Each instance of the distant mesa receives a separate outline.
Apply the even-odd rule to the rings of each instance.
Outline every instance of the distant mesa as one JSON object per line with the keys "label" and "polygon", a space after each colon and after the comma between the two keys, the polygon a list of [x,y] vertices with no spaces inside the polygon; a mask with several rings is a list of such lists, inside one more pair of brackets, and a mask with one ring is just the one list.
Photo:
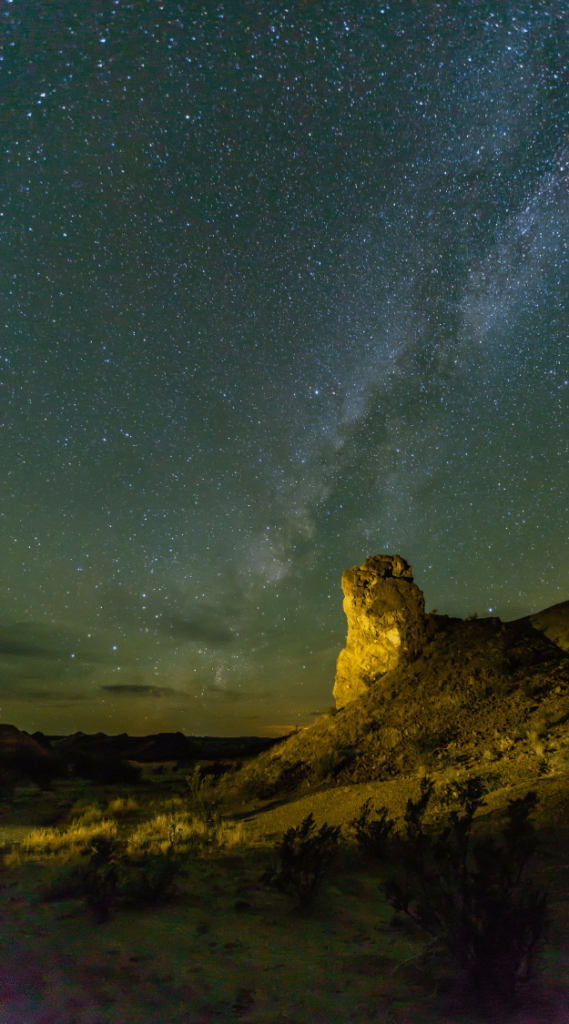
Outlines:
{"label": "distant mesa", "polygon": [[425,613],[423,592],[414,584],[411,566],[400,555],[377,555],[368,557],[361,567],[355,566],[343,573],[342,584],[344,595],[343,608],[348,620],[347,646],[339,654],[333,693],[337,708],[341,708],[362,694],[385,673],[418,655],[428,636],[429,617]]}
{"label": "distant mesa", "polygon": [[49,784],[52,777],[60,773],[61,767],[60,760],[44,742],[40,742],[26,732],[22,732],[12,725],[8,724],[0,724],[0,779],[5,778],[4,772],[14,772],[18,775],[22,775],[43,787]]}
{"label": "distant mesa", "polygon": [[52,740],[52,745],[62,757],[71,758],[77,753],[126,759],[141,762],[153,762],[173,760],[194,761],[198,755],[197,749],[189,738],[180,732],[155,734],[143,737],[132,737],[125,733],[115,736],[108,736],[103,733],[89,735],[79,732],[69,736]]}
{"label": "distant mesa", "polygon": [[19,759],[34,760],[44,762],[48,760],[53,760],[53,755],[44,743],[40,743],[37,739],[9,724],[0,724],[0,761]]}

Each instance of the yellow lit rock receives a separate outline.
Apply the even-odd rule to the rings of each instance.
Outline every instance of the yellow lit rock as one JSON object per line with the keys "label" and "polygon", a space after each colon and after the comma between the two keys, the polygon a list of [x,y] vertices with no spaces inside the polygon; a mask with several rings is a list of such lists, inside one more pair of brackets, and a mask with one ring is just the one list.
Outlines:
{"label": "yellow lit rock", "polygon": [[411,566],[399,555],[377,555],[368,557],[361,567],[355,566],[342,574],[342,586],[344,594],[343,608],[348,622],[347,646],[339,654],[333,694],[338,708],[342,707],[364,692],[386,672],[394,668],[400,663],[416,656],[420,649],[426,621],[423,594],[413,582]]}

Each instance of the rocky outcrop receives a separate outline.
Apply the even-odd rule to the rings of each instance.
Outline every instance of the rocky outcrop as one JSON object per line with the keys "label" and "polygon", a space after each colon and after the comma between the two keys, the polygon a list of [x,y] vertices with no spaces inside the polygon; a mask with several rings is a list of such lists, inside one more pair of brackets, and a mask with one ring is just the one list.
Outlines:
{"label": "rocky outcrop", "polygon": [[342,586],[344,594],[343,608],[348,620],[347,644],[338,657],[335,683],[333,693],[337,708],[342,707],[363,693],[386,672],[417,656],[424,642],[427,618],[425,614],[423,592],[414,584],[411,566],[399,555],[377,555],[367,558],[362,567],[355,566],[342,574]]}

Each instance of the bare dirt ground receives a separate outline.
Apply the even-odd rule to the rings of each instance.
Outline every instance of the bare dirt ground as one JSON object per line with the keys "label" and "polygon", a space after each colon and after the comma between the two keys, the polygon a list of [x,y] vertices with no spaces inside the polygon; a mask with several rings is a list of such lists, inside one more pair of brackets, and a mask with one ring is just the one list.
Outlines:
{"label": "bare dirt ground", "polygon": [[[314,905],[305,911],[294,910],[291,898],[261,883],[260,877],[269,860],[272,842],[312,810],[316,823],[345,824],[368,796],[397,819],[404,813],[407,800],[419,796],[420,776],[411,777],[324,790],[288,800],[229,809],[227,816],[243,823],[243,845],[191,860],[175,901],[155,908],[118,909],[107,922],[98,925],[81,899],[43,903],[37,894],[53,868],[37,861],[0,871],[0,1024],[219,1024],[239,1020],[247,1024],[359,1024],[367,1021],[397,1024],[482,1024],[499,1019],[467,1008],[459,986],[449,980],[446,991],[437,991],[437,975],[418,966],[426,939],[417,927],[392,912],[380,890],[387,871],[346,844],[325,878]],[[540,958],[541,975],[522,990],[519,1004],[500,1024],[569,1024],[569,861],[567,843],[569,832],[569,774],[562,771],[547,777],[538,775],[538,758],[510,756],[487,766],[487,806],[479,812],[474,831],[499,829],[508,800],[536,788],[540,798],[535,818],[540,844],[527,873],[551,892],[549,942]],[[48,821],[55,802],[76,797],[72,783],[57,783],[52,794],[26,790],[0,821],[0,835],[10,842],[19,841],[32,825]],[[89,798],[134,795],[140,804],[155,794],[155,789],[88,788]],[[467,765],[439,777],[441,785],[472,773]],[[166,772],[159,783],[166,791],[175,778]]]}

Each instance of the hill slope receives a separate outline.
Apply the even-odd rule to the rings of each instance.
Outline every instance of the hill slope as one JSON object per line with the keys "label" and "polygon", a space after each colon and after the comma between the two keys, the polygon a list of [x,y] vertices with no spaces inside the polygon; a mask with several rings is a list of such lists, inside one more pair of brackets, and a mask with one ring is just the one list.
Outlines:
{"label": "hill slope", "polygon": [[569,718],[569,655],[526,622],[502,623],[498,618],[464,621],[432,616],[435,635],[416,660],[385,673],[369,690],[336,712],[284,740],[275,748],[264,753],[243,769],[240,776],[263,798],[305,792],[321,785],[342,785],[389,779],[469,761],[477,765],[502,757],[509,749],[528,743],[544,754],[546,743],[561,745],[565,742],[563,723]]}

